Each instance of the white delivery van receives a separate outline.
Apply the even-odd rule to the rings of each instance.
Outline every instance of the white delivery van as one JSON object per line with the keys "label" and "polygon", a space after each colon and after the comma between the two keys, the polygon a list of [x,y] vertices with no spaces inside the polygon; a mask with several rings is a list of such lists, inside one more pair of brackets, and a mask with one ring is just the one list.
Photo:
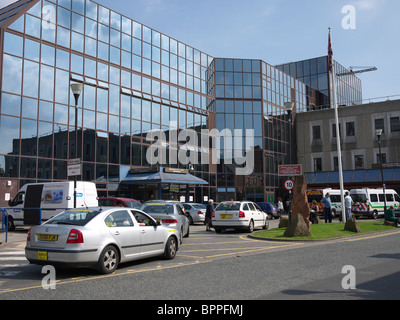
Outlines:
{"label": "white delivery van", "polygon": [[[13,230],[17,225],[38,225],[66,209],[74,208],[74,181],[68,181],[66,182],[34,183],[25,185],[21,187],[14,199],[9,201],[9,208],[7,209],[8,217],[8,224],[9,230]],[[91,182],[85,182],[77,181],[77,208],[86,207],[98,207],[98,199],[96,185]]]}
{"label": "white delivery van", "polygon": [[[364,189],[354,189],[350,191],[350,195],[354,202],[352,209],[353,214],[357,217],[364,216],[371,217],[377,219],[380,215],[384,215],[384,199],[383,189],[362,188]],[[400,198],[396,191],[391,189],[385,189],[386,201],[386,205],[388,209],[392,205],[396,210],[400,205]]]}
{"label": "white delivery van", "polygon": [[[342,215],[341,190],[338,189],[325,188],[327,189],[321,189],[307,190],[306,192],[308,200],[309,206],[311,207],[313,199],[317,201],[318,209],[319,214],[323,215],[323,203],[320,201],[327,195],[325,194],[330,193],[331,205],[332,210],[331,211],[333,219],[334,218],[343,216]],[[348,190],[344,190],[344,194],[349,191]]]}

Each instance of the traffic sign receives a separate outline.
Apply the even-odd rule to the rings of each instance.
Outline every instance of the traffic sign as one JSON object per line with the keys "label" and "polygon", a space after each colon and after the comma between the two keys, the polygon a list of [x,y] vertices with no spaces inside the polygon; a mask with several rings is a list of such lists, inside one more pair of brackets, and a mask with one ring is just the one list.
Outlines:
{"label": "traffic sign", "polygon": [[68,165],[67,168],[67,176],[77,176],[81,175],[81,164],[76,164],[78,165]]}
{"label": "traffic sign", "polygon": [[294,186],[294,181],[289,179],[290,180],[286,180],[284,184],[285,189],[288,191],[289,191],[293,190]]}

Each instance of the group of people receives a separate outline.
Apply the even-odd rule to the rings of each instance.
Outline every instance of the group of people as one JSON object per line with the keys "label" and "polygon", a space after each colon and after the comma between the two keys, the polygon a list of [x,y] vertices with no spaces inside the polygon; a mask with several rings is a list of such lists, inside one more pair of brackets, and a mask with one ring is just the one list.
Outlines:
{"label": "group of people", "polygon": [[[325,223],[332,223],[332,206],[330,196],[330,195],[329,191],[321,201],[323,203],[324,207],[324,213]],[[345,204],[345,210],[346,220],[352,219],[352,206],[354,202],[353,201],[348,191],[346,191],[344,200]],[[312,211],[316,212],[317,211],[317,202],[314,200],[311,207]]]}
{"label": "group of people", "polygon": [[[330,193],[327,193],[321,201],[324,205],[324,213],[325,223],[332,223],[332,217],[331,208],[332,210],[331,204]],[[345,196],[344,200],[345,204],[345,210],[346,220],[352,219],[352,209],[353,201],[349,193],[350,192],[345,192]],[[396,223],[396,227],[400,227],[400,218],[397,218],[394,214],[394,207],[390,205],[390,208],[386,210],[384,214],[385,220]],[[311,207],[312,211],[316,212],[317,210],[315,208],[317,205],[315,199]]]}

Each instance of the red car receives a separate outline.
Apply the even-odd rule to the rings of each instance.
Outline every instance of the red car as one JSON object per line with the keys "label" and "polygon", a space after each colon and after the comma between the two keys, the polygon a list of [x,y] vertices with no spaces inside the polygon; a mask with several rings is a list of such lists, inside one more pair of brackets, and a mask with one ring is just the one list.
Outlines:
{"label": "red car", "polygon": [[134,199],[119,197],[103,197],[98,199],[99,206],[109,206],[114,207],[116,206],[133,208],[138,209],[142,206],[141,202],[138,201]]}

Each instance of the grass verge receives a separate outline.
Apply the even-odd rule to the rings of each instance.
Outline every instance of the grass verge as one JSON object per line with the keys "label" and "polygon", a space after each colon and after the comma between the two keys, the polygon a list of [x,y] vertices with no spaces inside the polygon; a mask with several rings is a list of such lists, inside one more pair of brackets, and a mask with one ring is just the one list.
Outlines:
{"label": "grass verge", "polygon": [[[282,236],[287,228],[275,229],[267,230],[254,233],[253,236],[259,238],[278,240],[306,241],[315,240],[324,240],[351,236],[360,235],[352,232],[344,231],[344,224],[340,223],[336,223],[328,224],[323,223],[321,224],[316,224],[312,225],[310,232],[312,237],[296,237],[290,238]],[[383,231],[392,230],[397,230],[393,227],[389,226],[384,226],[382,221],[374,221],[372,222],[358,222],[361,230],[361,234]]]}

